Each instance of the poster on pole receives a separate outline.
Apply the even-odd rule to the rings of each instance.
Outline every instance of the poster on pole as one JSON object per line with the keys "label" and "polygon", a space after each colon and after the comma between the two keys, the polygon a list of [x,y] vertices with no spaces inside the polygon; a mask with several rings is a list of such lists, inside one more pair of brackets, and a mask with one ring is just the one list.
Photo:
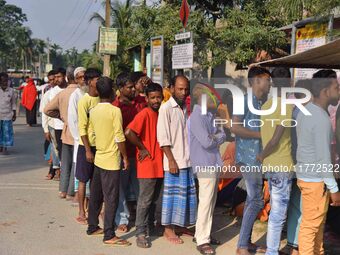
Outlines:
{"label": "poster on pole", "polygon": [[98,48],[98,52],[101,54],[116,55],[117,53],[118,36],[118,32],[116,28],[99,27],[99,31]]}
{"label": "poster on pole", "polygon": [[164,47],[163,36],[157,36],[159,37],[155,37],[151,38],[151,78],[153,82],[158,83],[163,86],[164,64],[163,66],[164,58]]}
{"label": "poster on pole", "polygon": [[[316,23],[311,23],[301,28],[297,28],[296,33],[296,46],[295,53],[299,53],[326,44],[327,40],[327,31],[328,27],[327,23],[320,23],[314,22]],[[312,75],[318,70],[314,69],[307,69],[295,68],[295,79],[307,79],[312,78]]]}
{"label": "poster on pole", "polygon": [[47,73],[51,71],[53,69],[53,65],[49,63],[45,65],[45,72]]}
{"label": "poster on pole", "polygon": [[174,45],[172,49],[172,69],[188,69],[193,68],[193,43],[184,43],[186,44],[182,44]]}

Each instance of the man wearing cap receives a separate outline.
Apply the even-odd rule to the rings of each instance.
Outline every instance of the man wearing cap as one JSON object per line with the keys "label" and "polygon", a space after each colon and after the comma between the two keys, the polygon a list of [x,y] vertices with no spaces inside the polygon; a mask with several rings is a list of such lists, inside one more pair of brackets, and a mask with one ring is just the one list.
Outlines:
{"label": "man wearing cap", "polygon": [[62,120],[64,124],[61,137],[62,141],[62,150],[61,173],[60,184],[59,188],[60,192],[60,198],[66,198],[67,194],[70,200],[74,195],[74,176],[72,164],[73,160],[73,150],[74,140],[70,132],[68,125],[68,107],[69,101],[71,94],[80,86],[75,82],[74,71],[75,71],[74,67],[67,67],[66,74],[68,82],[68,86],[62,91],[53,98],[52,101],[47,104],[44,110],[45,114],[53,118],[58,118]]}
{"label": "man wearing cap", "polygon": [[[80,86],[71,94],[69,101],[68,110],[68,124],[70,132],[74,140],[74,146],[73,161],[74,169],[76,169],[78,149],[79,147],[79,140],[80,138],[78,128],[78,103],[81,98],[89,91],[89,87],[85,81],[85,73],[86,69],[83,67],[79,67],[75,69],[74,75],[76,83]],[[87,221],[85,213],[85,194],[89,196],[89,181],[85,189],[85,184],[79,182],[79,181],[75,176],[75,183],[74,187],[75,195],[75,200],[77,200],[79,204],[79,213],[75,220],[80,224],[86,225]]]}

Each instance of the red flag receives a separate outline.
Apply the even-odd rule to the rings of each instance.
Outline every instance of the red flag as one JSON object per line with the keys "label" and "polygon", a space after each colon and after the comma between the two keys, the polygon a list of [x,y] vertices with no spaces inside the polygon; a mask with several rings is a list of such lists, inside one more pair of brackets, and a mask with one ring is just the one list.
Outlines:
{"label": "red flag", "polygon": [[182,0],[182,4],[180,10],[180,18],[182,22],[184,28],[186,28],[188,20],[189,15],[190,13],[189,6],[187,0]]}

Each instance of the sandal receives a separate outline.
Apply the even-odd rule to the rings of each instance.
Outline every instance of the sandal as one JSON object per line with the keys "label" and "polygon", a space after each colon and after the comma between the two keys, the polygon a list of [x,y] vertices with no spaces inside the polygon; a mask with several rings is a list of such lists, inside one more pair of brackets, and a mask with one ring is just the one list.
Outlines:
{"label": "sandal", "polygon": [[127,233],[128,231],[128,226],[126,224],[122,224],[118,226],[116,231],[119,233]]}
{"label": "sandal", "polygon": [[115,247],[126,247],[131,245],[131,243],[126,240],[115,237],[113,238],[112,239],[103,241],[104,245],[109,245]]}
{"label": "sandal", "polygon": [[179,229],[177,232],[176,230],[176,234],[185,236],[194,237],[194,232],[191,231],[185,228],[183,228]]}
{"label": "sandal", "polygon": [[90,236],[102,236],[104,233],[103,229],[99,227],[98,228],[98,229],[92,232],[88,232],[87,230],[87,235]]}
{"label": "sandal", "polygon": [[[212,237],[210,237],[210,245],[221,245],[221,242],[218,240]],[[197,241],[195,237],[194,237],[192,241],[195,243],[197,243]]]}
{"label": "sandal", "polygon": [[82,225],[87,225],[88,223],[86,218],[79,216],[76,218],[75,217],[76,222]]}
{"label": "sandal", "polygon": [[137,246],[141,248],[150,248],[151,246],[148,240],[145,236],[141,235],[137,237],[136,242]]}
{"label": "sandal", "polygon": [[257,244],[250,243],[248,247],[248,249],[250,252],[259,253],[266,253],[266,248],[261,246],[255,245]]}
{"label": "sandal", "polygon": [[204,244],[197,246],[197,250],[202,254],[204,255],[208,255],[215,254],[215,250],[210,246],[211,245],[207,243],[205,244]]}
{"label": "sandal", "polygon": [[182,239],[177,236],[173,237],[169,237],[165,236],[165,237],[170,243],[178,245],[176,244],[183,244],[184,242]]}

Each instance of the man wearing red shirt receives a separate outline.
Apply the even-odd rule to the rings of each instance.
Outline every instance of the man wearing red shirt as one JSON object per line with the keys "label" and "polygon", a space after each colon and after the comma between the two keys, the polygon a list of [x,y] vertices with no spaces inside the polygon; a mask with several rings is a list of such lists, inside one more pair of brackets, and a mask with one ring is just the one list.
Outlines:
{"label": "man wearing red shirt", "polygon": [[159,108],[163,99],[162,88],[159,84],[151,83],[146,89],[146,100],[149,106],[141,111],[128,126],[125,132],[127,139],[133,143],[138,148],[137,163],[137,175],[139,183],[140,192],[137,204],[136,227],[137,246],[143,248],[150,248],[150,242],[148,238],[150,232],[154,227],[156,203],[160,193],[164,174],[163,169],[163,153],[160,148],[156,136],[156,132]]}
{"label": "man wearing red shirt", "polygon": [[[139,186],[137,178],[136,167],[136,147],[128,141],[126,141],[126,149],[129,160],[130,165],[127,171],[121,171],[120,184],[120,198],[117,215],[116,216],[116,225],[118,225],[117,232],[125,233],[128,232],[128,228],[130,212],[127,206],[127,201],[129,198],[129,192],[130,186],[134,194],[137,199],[139,192]],[[117,75],[116,83],[118,87],[120,92],[120,96],[116,98],[112,104],[117,107],[121,109],[123,120],[123,131],[130,123],[141,109],[138,104],[134,101],[135,97],[135,85],[132,80],[130,74],[124,72]]]}

